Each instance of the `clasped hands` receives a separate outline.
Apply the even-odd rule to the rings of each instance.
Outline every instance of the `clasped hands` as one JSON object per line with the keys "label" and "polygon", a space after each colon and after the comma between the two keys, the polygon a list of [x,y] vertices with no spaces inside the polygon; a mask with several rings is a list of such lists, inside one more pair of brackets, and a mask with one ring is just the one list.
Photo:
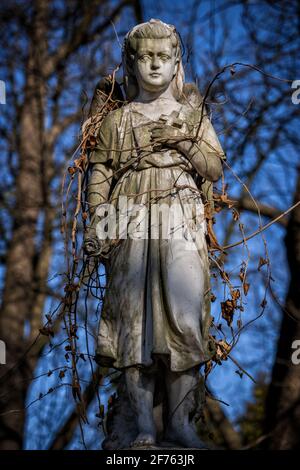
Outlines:
{"label": "clasped hands", "polygon": [[180,128],[166,123],[165,119],[159,119],[151,129],[151,136],[150,140],[153,145],[154,150],[159,149],[166,146],[173,148],[178,148],[178,144],[181,142],[191,140],[191,136],[184,133]]}

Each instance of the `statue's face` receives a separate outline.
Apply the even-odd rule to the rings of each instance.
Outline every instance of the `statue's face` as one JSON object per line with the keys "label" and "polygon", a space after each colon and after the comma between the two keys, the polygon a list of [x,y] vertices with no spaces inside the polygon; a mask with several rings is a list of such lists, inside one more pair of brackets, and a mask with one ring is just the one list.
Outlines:
{"label": "statue's face", "polygon": [[138,84],[140,88],[149,92],[153,91],[154,92],[165,90],[169,85],[177,71],[178,61],[175,55],[175,50],[173,47],[170,39],[153,39],[143,38],[138,40],[137,47],[137,51],[135,57],[135,72]]}

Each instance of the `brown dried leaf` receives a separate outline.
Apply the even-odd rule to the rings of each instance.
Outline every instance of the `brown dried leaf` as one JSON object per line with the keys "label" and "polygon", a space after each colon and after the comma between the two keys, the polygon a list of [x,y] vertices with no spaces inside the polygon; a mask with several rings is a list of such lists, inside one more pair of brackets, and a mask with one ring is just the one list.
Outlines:
{"label": "brown dried leaf", "polygon": [[239,279],[240,277],[241,282],[244,282],[245,276],[245,272],[241,270],[239,274]]}
{"label": "brown dried leaf", "polygon": [[231,326],[233,319],[234,312],[235,306],[235,301],[229,299],[224,302],[221,302],[221,312],[222,316],[226,321],[228,326]]}
{"label": "brown dried leaf", "polygon": [[217,240],[213,227],[212,219],[207,219],[207,230],[208,242],[209,248],[218,249],[218,250],[222,250],[222,249]]}
{"label": "brown dried leaf", "polygon": [[247,296],[250,286],[250,284],[245,282],[243,285],[243,289],[245,296]]}
{"label": "brown dried leaf", "polygon": [[240,215],[238,211],[235,209],[232,210],[233,219],[234,221],[238,221],[240,219]]}
{"label": "brown dried leaf", "polygon": [[[213,343],[212,350],[213,354],[211,360],[215,362],[220,365],[222,361],[223,360],[227,360],[228,354],[229,354],[231,350],[231,346],[224,340],[216,340],[214,336],[209,337],[212,338],[209,340]],[[211,366],[209,370],[210,370],[212,366]]]}
{"label": "brown dried leaf", "polygon": [[96,146],[97,140],[95,136],[94,135],[90,135],[88,139],[88,143],[87,144],[90,149],[92,149]]}
{"label": "brown dried leaf", "polygon": [[227,208],[232,208],[236,203],[236,201],[229,199],[227,194],[225,193],[226,194],[222,194],[220,197],[221,202],[227,205],[229,207]]}
{"label": "brown dried leaf", "polygon": [[68,170],[69,174],[73,175],[74,174],[76,173],[77,169],[75,167],[71,166],[67,168],[69,169]]}
{"label": "brown dried leaf", "polygon": [[48,326],[49,327],[45,326],[41,328],[40,327],[39,331],[42,335],[54,337],[54,331]]}
{"label": "brown dried leaf", "polygon": [[204,372],[206,377],[208,376],[212,369],[213,365],[212,360],[209,360],[209,361],[205,363],[205,367]]}
{"label": "brown dried leaf", "polygon": [[219,340],[221,341],[216,341],[216,354],[219,360],[227,360],[227,357],[231,350],[231,346],[224,340]]}
{"label": "brown dried leaf", "polygon": [[261,256],[259,260],[258,271],[260,271],[261,267],[267,264],[268,264],[268,260],[262,257]]}
{"label": "brown dried leaf", "polygon": [[232,290],[231,295],[233,300],[236,300],[240,298],[240,290],[238,289],[234,289],[236,290]]}

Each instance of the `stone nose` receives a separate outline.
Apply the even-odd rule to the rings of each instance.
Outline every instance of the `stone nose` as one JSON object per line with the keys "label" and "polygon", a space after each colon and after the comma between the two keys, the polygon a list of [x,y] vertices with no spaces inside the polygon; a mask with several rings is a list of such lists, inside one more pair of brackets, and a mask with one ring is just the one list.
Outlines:
{"label": "stone nose", "polygon": [[151,63],[151,68],[155,70],[159,68],[160,67],[160,63],[159,62],[158,57],[153,56]]}

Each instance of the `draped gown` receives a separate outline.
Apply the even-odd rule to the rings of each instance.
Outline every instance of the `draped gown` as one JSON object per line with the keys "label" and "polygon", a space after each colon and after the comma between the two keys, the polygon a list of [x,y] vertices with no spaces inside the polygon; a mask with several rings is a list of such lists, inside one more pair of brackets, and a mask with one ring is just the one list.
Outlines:
{"label": "draped gown", "polygon": [[[106,267],[106,289],[99,326],[96,353],[99,364],[120,369],[131,366],[149,366],[153,364],[154,353],[167,355],[171,371],[183,371],[209,360],[208,341],[208,332],[210,324],[210,279],[203,203],[195,182],[195,169],[185,156],[175,149],[153,147],[150,140],[150,131],[156,122],[140,112],[133,102],[108,114],[102,123],[90,161],[106,165],[115,172],[108,201],[115,210],[117,215],[121,215],[120,202],[126,195],[127,207],[133,203],[144,209],[142,215],[129,211],[127,220],[121,224],[121,218],[116,217],[116,231]],[[193,133],[198,128],[201,112],[182,104],[177,117],[184,122],[183,131]],[[218,139],[208,118],[204,132],[217,149],[221,149]],[[163,203],[163,216],[157,208]],[[123,235],[130,228],[133,235]],[[170,215],[176,206],[176,217]],[[143,225],[142,235],[137,231]]]}

